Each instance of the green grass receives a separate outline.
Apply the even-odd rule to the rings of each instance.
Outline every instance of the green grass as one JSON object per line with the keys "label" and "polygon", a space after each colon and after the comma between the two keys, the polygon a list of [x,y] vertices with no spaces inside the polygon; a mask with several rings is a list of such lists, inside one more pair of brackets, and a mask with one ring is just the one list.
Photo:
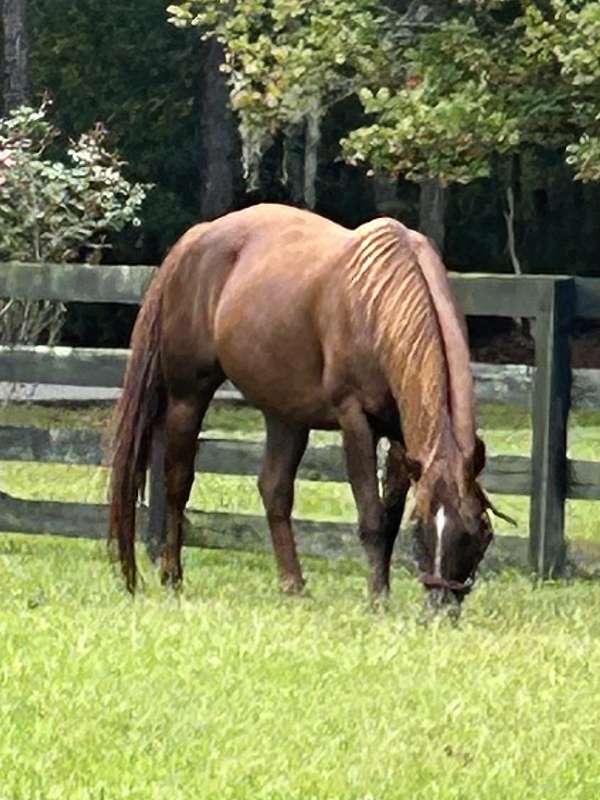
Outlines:
{"label": "green grass", "polygon": [[132,603],[110,571],[102,544],[5,535],[0,538],[0,721],[0,797],[7,800],[163,800],[312,800],[524,799],[557,800],[600,797],[600,585],[590,583],[537,587],[521,575],[507,574],[481,582],[467,604],[457,629],[444,620],[420,626],[421,592],[413,578],[396,571],[390,612],[376,615],[367,609],[363,570],[346,564],[305,560],[312,596],[298,600],[279,596],[271,557],[201,550],[186,553],[186,584],[180,599],[163,592],[153,580]]}
{"label": "green grass", "polygon": [[[600,794],[600,584],[580,581],[539,587],[522,575],[507,572],[480,580],[456,629],[444,619],[422,626],[422,593],[415,579],[397,567],[389,613],[375,615],[367,609],[364,569],[354,564],[303,559],[312,595],[299,600],[279,596],[271,556],[195,550],[185,552],[186,585],[179,599],[161,590],[146,563],[147,587],[132,603],[108,564],[103,544],[2,534],[0,544],[0,800],[164,800],[397,800],[464,800],[597,798]],[[22,497],[104,501],[107,471],[64,465],[0,463],[0,488]],[[204,509],[262,513],[254,479],[203,475],[195,486],[191,504]],[[528,453],[531,426],[526,411],[488,406],[480,414],[489,452]],[[316,519],[353,520],[355,511],[347,485],[299,482],[297,515]],[[107,409],[28,409],[0,408],[0,424],[105,428]],[[215,408],[207,420],[208,435],[262,439],[261,416],[247,410]],[[570,445],[572,457],[595,458],[600,451],[600,414],[575,416]],[[568,527],[580,538],[600,539],[594,503],[572,503]],[[526,498],[494,498],[526,528]],[[336,441],[335,434],[318,434],[316,443]]]}

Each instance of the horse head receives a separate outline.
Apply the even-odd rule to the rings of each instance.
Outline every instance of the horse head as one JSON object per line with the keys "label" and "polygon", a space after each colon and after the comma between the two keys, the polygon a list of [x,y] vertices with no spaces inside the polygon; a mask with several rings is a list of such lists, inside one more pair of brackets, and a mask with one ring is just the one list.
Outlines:
{"label": "horse head", "polygon": [[412,518],[414,549],[420,580],[428,591],[430,599],[437,605],[452,603],[458,606],[470,591],[475,580],[477,569],[493,537],[493,531],[488,512],[492,507],[477,479],[485,463],[485,447],[478,438],[475,450],[471,457],[458,464],[452,464],[446,459],[435,460],[417,481],[415,496],[415,505]]}

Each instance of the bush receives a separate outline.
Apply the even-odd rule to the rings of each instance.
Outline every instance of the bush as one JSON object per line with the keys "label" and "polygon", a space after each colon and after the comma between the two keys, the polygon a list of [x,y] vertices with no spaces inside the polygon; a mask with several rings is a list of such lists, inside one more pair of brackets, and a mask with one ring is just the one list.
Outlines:
{"label": "bush", "polygon": [[[59,132],[48,119],[49,102],[45,101],[38,109],[22,105],[0,120],[0,261],[63,262],[77,258],[93,264],[100,261],[102,251],[108,247],[106,239],[109,232],[122,230],[130,224],[139,225],[138,213],[150,185],[129,182],[123,175],[124,162],[107,147],[107,130],[100,124],[67,145],[65,158],[60,158],[62,148],[58,144]],[[13,299],[0,301],[0,342],[7,344],[55,343],[63,323],[65,309],[62,303]]]}

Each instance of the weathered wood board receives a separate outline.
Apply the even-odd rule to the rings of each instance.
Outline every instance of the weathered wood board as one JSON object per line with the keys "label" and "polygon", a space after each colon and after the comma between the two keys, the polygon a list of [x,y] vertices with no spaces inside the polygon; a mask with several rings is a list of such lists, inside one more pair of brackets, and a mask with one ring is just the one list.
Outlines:
{"label": "weathered wood board", "polygon": [[542,577],[555,577],[562,574],[566,557],[565,534],[565,500],[568,494],[567,455],[567,432],[571,398],[571,374],[568,336],[571,329],[574,304],[574,285],[571,278],[549,282],[540,301],[535,331],[536,351],[536,370],[533,399],[531,477],[530,530],[530,564]]}
{"label": "weathered wood board", "polygon": [[[104,448],[101,434],[95,431],[75,429],[46,429],[11,426],[0,426],[0,461],[11,461],[72,464],[99,466],[107,463],[108,455]],[[257,476],[262,462],[263,443],[231,439],[218,439],[202,436],[199,441],[199,448],[196,460],[196,471],[227,475]],[[531,461],[527,456],[500,456],[489,457],[483,477],[484,487],[493,494],[529,495],[531,491]],[[297,476],[302,480],[317,481],[346,482],[346,476],[342,448],[338,445],[308,446]],[[600,462],[574,460],[568,462],[567,496],[571,499],[600,499]]]}
{"label": "weathered wood board", "polygon": [[81,302],[139,304],[157,268],[150,266],[127,266],[72,264],[2,263],[0,267],[0,297],[12,297],[31,300],[45,299],[66,302]]}
{"label": "weathered wood board", "polygon": [[[122,384],[129,351],[125,349],[69,348],[63,347],[48,348],[44,346],[26,347],[0,347],[0,382],[63,385],[111,388],[120,388]],[[480,403],[498,403],[526,407],[530,406],[532,387],[536,368],[524,365],[496,365],[481,363],[473,363],[472,368],[475,380],[476,396]],[[600,409],[600,370],[583,369],[573,371],[573,378],[571,399],[573,408]],[[243,399],[231,384],[226,384],[216,397],[233,402],[242,403]]]}
{"label": "weathered wood board", "polygon": [[[0,492],[0,531],[101,540],[106,538],[108,507],[104,505],[26,501],[14,498]],[[265,520],[261,517],[192,511],[187,514],[185,534],[185,546],[257,552],[271,552],[271,545]],[[354,526],[349,524],[296,520],[295,525],[299,550],[302,555],[317,556],[332,559],[347,559],[364,562],[363,555]],[[528,541],[526,537],[514,536],[497,536],[490,548],[482,566],[482,573],[498,570],[509,566],[527,570]],[[568,559],[572,571],[585,576],[600,576],[600,546],[593,542],[569,542]],[[413,564],[409,534],[403,530],[396,548],[394,561],[408,567]],[[141,507],[138,516],[140,526],[146,525],[148,509]]]}
{"label": "weathered wood board", "polygon": [[[157,268],[153,266],[88,265],[84,264],[47,264],[6,262],[0,265],[0,297],[18,297],[26,299],[46,299],[67,302],[96,302],[138,304]],[[469,274],[450,273],[451,283],[465,314],[513,317],[534,317],[538,310],[540,298],[548,282],[555,280],[557,276],[539,275],[516,276],[508,274],[473,273]],[[578,279],[577,284],[575,316],[589,318],[600,317],[600,279]]]}

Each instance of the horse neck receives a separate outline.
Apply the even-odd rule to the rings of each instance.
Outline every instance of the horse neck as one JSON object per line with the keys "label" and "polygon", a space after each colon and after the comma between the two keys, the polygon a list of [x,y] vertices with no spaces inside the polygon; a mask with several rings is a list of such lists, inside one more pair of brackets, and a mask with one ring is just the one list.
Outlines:
{"label": "horse neck", "polygon": [[433,461],[446,460],[453,471],[460,470],[460,448],[457,444],[452,416],[449,368],[440,324],[429,286],[409,241],[407,228],[391,220],[377,220],[363,227],[363,236],[350,268],[350,295],[355,302],[362,330],[369,337],[372,349],[386,378],[398,406],[402,422],[403,435],[409,456],[419,461],[425,470]]}
{"label": "horse neck", "polygon": [[455,439],[450,408],[448,401],[448,385],[446,368],[442,353],[433,344],[414,347],[416,350],[401,368],[394,369],[394,363],[386,371],[386,377],[399,409],[404,440],[408,455],[419,462],[425,471],[433,462],[448,461],[448,466],[453,465],[458,461],[459,449]]}
{"label": "horse neck", "polygon": [[467,328],[465,319],[458,307],[450,286],[447,271],[437,250],[427,238],[415,232],[408,231],[408,237],[423,277],[426,282],[438,322],[448,370],[449,388],[448,394],[452,417],[452,422],[455,439],[464,456],[468,458],[475,452],[475,415],[474,404],[475,398],[473,380],[471,370]]}

